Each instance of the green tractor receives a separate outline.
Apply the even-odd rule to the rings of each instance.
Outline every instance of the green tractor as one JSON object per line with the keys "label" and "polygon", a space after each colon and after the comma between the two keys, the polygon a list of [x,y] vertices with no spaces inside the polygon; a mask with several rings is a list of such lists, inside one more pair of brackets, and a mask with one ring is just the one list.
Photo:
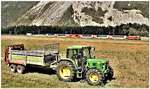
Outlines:
{"label": "green tractor", "polygon": [[113,75],[113,71],[109,64],[109,61],[107,59],[101,58],[95,58],[95,56],[92,56],[92,51],[96,50],[95,49],[94,47],[81,45],[77,46],[71,46],[67,47],[66,56],[66,58],[62,58],[58,61],[56,69],[56,72],[59,79],[65,81],[71,81],[75,79],[76,78],[81,79],[85,78],[90,85],[98,85],[103,83],[103,81],[109,79],[109,80],[112,79]]}

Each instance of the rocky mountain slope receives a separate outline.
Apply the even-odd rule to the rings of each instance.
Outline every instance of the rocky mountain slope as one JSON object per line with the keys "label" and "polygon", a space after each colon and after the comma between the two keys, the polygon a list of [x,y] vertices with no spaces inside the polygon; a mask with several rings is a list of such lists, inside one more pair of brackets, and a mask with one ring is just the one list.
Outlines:
{"label": "rocky mountain slope", "polygon": [[15,23],[15,22],[18,18],[19,17],[20,17],[24,14],[30,9],[38,3],[39,2],[34,2],[28,1],[24,2],[18,1],[2,1],[1,4],[1,22],[2,20],[1,25],[3,27],[10,26],[10,25]]}
{"label": "rocky mountain slope", "polygon": [[86,1],[82,2],[82,1],[73,2],[69,1],[59,2],[49,2],[44,1],[40,2],[34,6],[23,15],[19,17],[16,22],[10,25],[36,25],[38,26],[43,25],[50,26],[48,25],[57,26],[82,26],[114,26],[122,24],[133,23],[144,24],[148,25],[149,20],[148,15],[149,17],[149,6],[148,2],[144,1],[123,1],[119,2],[105,1],[106,2],[94,1],[96,2]]}

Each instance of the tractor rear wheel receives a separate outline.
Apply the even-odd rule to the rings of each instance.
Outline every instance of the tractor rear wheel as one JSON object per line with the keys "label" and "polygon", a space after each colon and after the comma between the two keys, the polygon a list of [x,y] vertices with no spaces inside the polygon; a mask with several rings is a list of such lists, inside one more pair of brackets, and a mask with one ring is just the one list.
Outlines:
{"label": "tractor rear wheel", "polygon": [[10,69],[12,72],[16,72],[16,65],[14,64],[10,64]]}
{"label": "tractor rear wheel", "polygon": [[25,67],[22,65],[17,65],[17,72],[21,74],[23,74],[25,70]]}
{"label": "tractor rear wheel", "polygon": [[102,83],[103,79],[103,74],[99,71],[96,69],[89,69],[86,74],[86,78],[87,82],[91,85],[98,85]]}
{"label": "tractor rear wheel", "polygon": [[59,79],[60,80],[67,81],[65,82],[72,81],[73,80],[75,75],[75,70],[74,72],[75,69],[72,63],[67,61],[63,61],[59,63],[56,69],[56,72]]}

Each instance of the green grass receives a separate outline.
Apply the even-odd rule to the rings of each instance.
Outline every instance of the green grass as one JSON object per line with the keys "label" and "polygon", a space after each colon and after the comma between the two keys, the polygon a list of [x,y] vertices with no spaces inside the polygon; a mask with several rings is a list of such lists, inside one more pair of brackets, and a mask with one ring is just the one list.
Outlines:
{"label": "green grass", "polygon": [[[96,48],[96,54],[95,52],[96,57],[103,58],[108,58],[110,62],[110,64],[114,70],[114,78],[116,79],[107,82],[103,87],[127,87],[132,88],[134,87],[147,88],[149,87],[148,82],[149,75],[148,72],[149,67],[148,56],[148,47],[149,43],[147,41],[121,40],[108,40],[88,39],[80,39],[60,38],[40,37],[34,37],[18,36],[14,36],[2,35],[1,45],[2,49],[2,56],[4,56],[4,47],[7,45],[13,44],[22,43],[28,48],[36,48],[41,47],[45,44],[53,43],[55,42],[59,42],[60,44],[61,53],[63,52],[65,56],[65,53],[66,47],[72,45],[88,45],[95,46]],[[1,83],[2,87],[24,87],[31,88],[29,87],[50,88],[55,88],[53,87],[62,88],[64,87],[69,88],[85,88],[94,87],[98,88],[102,86],[92,86],[88,85],[86,81],[68,82],[64,82],[59,80],[54,72],[47,70],[43,70],[38,68],[36,69],[30,69],[34,72],[28,72],[25,74],[12,73],[10,72],[9,67],[2,62],[2,79]]]}

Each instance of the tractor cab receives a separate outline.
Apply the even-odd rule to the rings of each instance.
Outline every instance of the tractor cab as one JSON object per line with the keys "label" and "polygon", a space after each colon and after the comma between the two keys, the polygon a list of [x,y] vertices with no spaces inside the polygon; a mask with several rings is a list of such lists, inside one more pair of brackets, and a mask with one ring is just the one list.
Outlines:
{"label": "tractor cab", "polygon": [[69,46],[67,49],[67,53],[66,58],[68,58],[75,62],[79,70],[80,69],[82,71],[84,71],[86,67],[85,66],[87,62],[87,59],[93,59],[94,57],[92,55],[92,51],[94,48],[94,47],[82,45],[78,45],[74,46]]}
{"label": "tractor cab", "polygon": [[92,51],[96,49],[95,48],[91,46],[79,45],[75,45],[77,46],[69,46],[67,49],[66,59],[67,58],[76,59],[87,58],[90,59],[95,57],[93,56],[92,55]]}

